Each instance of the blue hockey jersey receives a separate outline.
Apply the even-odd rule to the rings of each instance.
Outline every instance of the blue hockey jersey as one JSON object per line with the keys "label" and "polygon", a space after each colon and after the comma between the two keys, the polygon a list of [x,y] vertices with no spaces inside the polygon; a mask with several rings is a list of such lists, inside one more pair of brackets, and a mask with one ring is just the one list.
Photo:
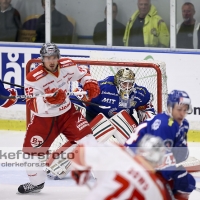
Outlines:
{"label": "blue hockey jersey", "polygon": [[126,141],[125,146],[129,146],[131,150],[135,151],[137,147],[139,142],[146,133],[156,136],[159,136],[163,141],[166,148],[166,156],[163,162],[163,166],[160,166],[161,172],[163,176],[166,180],[169,180],[173,175],[176,171],[176,163],[182,162],[183,161],[187,159],[189,153],[187,145],[186,137],[189,126],[188,120],[184,120],[181,126],[167,114],[165,113],[160,113],[162,114],[157,114],[153,119],[149,120],[147,120],[141,124],[137,127],[134,134]]}
{"label": "blue hockey jersey", "polygon": [[162,114],[157,114],[153,119],[149,120],[147,120],[141,124],[136,128],[135,132],[126,143],[126,146],[133,147],[137,147],[138,143],[142,138],[144,135],[148,133],[152,135],[161,137],[164,142],[164,144],[169,152],[173,152],[177,163],[184,161],[188,156],[189,152],[188,150],[186,138],[189,125],[188,121],[185,119],[182,124],[181,126],[167,114],[165,113],[160,113]]}

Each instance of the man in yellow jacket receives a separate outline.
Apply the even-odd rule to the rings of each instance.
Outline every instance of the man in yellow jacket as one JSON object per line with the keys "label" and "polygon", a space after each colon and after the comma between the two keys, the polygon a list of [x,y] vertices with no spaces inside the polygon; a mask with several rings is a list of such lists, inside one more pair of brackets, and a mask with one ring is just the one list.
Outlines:
{"label": "man in yellow jacket", "polygon": [[155,6],[151,4],[151,0],[138,0],[138,9],[131,17],[128,23],[127,23],[125,32],[123,40],[125,46],[144,47],[169,47],[169,32],[167,26],[160,16],[157,14],[157,10]]}

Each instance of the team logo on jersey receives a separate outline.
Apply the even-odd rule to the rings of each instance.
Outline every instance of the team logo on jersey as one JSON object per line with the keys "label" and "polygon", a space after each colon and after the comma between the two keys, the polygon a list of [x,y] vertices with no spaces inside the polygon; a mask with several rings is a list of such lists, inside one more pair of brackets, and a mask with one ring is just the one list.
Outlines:
{"label": "team logo on jersey", "polygon": [[172,151],[171,150],[173,146],[173,141],[170,139],[166,139],[165,141],[164,139],[164,143],[163,141],[164,145],[168,151]]}
{"label": "team logo on jersey", "polygon": [[42,137],[40,136],[36,135],[32,137],[30,141],[32,147],[40,147],[40,146],[43,142],[44,141]]}
{"label": "team logo on jersey", "polygon": [[104,84],[114,85],[114,83],[109,81],[104,81],[106,82],[101,82],[100,85],[106,85]]}
{"label": "team logo on jersey", "polygon": [[87,126],[89,126],[89,124],[83,116],[81,115],[78,119],[77,123],[76,124],[76,125],[79,130],[79,131],[83,129]]}
{"label": "team logo on jersey", "polygon": [[151,125],[152,130],[157,130],[159,127],[161,123],[161,120],[157,119],[156,119],[152,125],[152,127]]}
{"label": "team logo on jersey", "polygon": [[111,95],[116,96],[118,96],[118,93],[113,93],[102,91],[101,94]]}
{"label": "team logo on jersey", "polygon": [[43,73],[43,70],[39,70],[41,71],[37,71],[37,72],[33,74],[34,79],[35,78],[39,75]]}
{"label": "team logo on jersey", "polygon": [[114,104],[116,100],[114,99],[105,98],[101,101],[103,102],[110,103],[110,104]]}

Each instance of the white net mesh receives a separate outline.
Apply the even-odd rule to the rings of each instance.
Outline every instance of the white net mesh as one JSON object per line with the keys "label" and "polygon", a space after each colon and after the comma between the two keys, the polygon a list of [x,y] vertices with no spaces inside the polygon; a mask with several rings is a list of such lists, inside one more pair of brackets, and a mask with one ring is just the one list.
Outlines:
{"label": "white net mesh", "polygon": [[[94,60],[97,62],[97,65],[88,65],[90,68],[91,76],[98,80],[102,80],[106,78],[107,76],[111,76],[115,75],[118,70],[125,67],[132,69],[135,74],[136,82],[137,85],[146,87],[153,95],[154,97],[153,105],[157,111],[158,103],[158,90],[157,85],[158,75],[156,70],[152,67],[149,67],[145,66],[149,63],[155,65],[160,69],[162,82],[159,86],[160,94],[162,98],[162,110],[166,110],[166,104],[168,91],[167,88],[167,84],[166,67],[164,62],[157,61],[157,62],[133,60],[115,60],[114,63],[116,65],[110,66],[106,65],[107,63],[105,62],[113,62],[113,60],[105,59]],[[76,87],[79,85],[76,83],[72,83],[72,90]],[[76,60],[88,60],[88,58],[83,59],[77,58],[73,58]],[[129,65],[119,66],[123,62],[127,64]],[[132,62],[136,66],[130,66]]]}
{"label": "white net mesh", "polygon": [[[164,62],[156,61],[147,61],[120,59],[121,60],[106,59],[100,58],[102,59],[93,59],[91,60],[96,62],[96,65],[90,65],[90,59],[88,58],[74,57],[70,57],[71,59],[81,61],[81,60],[86,61],[88,61],[86,65],[90,67],[91,76],[98,80],[102,80],[106,78],[107,76],[111,76],[115,75],[118,70],[124,67],[128,67],[133,70],[135,74],[136,82],[138,85],[146,87],[153,95],[154,97],[153,105],[157,111],[158,105],[158,93],[159,91],[162,98],[162,111],[166,110],[166,104],[168,91],[167,88],[167,84],[166,67]],[[158,74],[156,70],[152,67],[148,67],[148,64],[153,64],[159,68],[161,73],[161,77],[162,81],[158,89],[157,86]],[[78,86],[78,83],[73,82],[72,84],[71,82],[71,90],[72,90]],[[38,66],[38,63],[34,63],[30,66],[31,70]],[[107,65],[108,62],[113,62],[114,65],[112,66]],[[125,63],[128,65],[121,66],[121,63]],[[135,64],[133,65],[135,66],[131,66],[131,63]]]}

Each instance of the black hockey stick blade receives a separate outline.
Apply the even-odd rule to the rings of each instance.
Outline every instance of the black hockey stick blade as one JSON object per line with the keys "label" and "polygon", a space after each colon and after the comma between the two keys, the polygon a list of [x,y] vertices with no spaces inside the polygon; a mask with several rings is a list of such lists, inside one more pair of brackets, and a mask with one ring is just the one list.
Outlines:
{"label": "black hockey stick blade", "polygon": [[74,98],[72,98],[70,97],[71,100],[77,101],[90,105],[96,106],[103,109],[108,109],[112,106],[102,106],[98,104],[86,101],[81,100]]}

